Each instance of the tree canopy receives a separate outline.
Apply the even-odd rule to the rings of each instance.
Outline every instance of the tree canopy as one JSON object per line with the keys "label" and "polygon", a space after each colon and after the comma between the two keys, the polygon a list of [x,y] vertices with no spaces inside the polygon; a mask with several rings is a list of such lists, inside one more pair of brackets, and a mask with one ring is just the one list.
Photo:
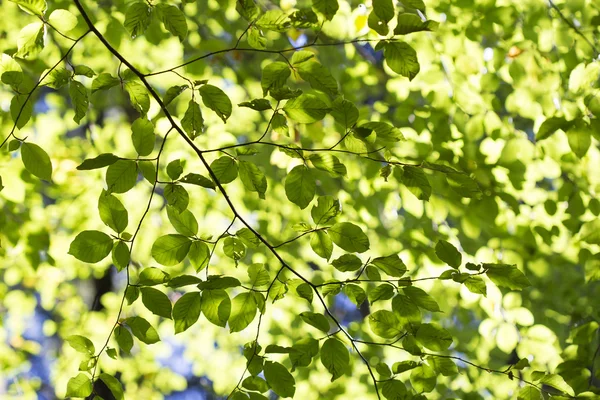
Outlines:
{"label": "tree canopy", "polygon": [[600,4],[594,0],[561,1],[521,0],[280,0],[12,0],[0,2],[0,106],[0,394],[13,398],[177,399],[187,395],[203,399],[498,399],[597,398],[600,394],[600,83]]}

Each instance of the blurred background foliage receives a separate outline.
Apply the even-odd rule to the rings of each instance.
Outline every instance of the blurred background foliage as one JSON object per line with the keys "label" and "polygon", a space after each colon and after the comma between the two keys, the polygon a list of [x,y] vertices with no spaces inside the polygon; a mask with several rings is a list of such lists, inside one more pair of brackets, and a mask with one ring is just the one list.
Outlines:
{"label": "blurred background foliage", "polygon": [[[341,202],[341,220],[358,224],[370,239],[370,251],[360,255],[362,261],[396,252],[408,267],[407,278],[439,277],[449,266],[436,254],[436,243],[443,239],[458,248],[465,262],[516,264],[532,284],[519,292],[487,282],[485,296],[452,279],[431,279],[415,283],[437,301],[441,312],[421,311],[417,321],[434,322],[452,334],[453,344],[446,353],[485,368],[479,368],[455,359],[459,373],[441,373],[434,360],[388,346],[356,344],[382,381],[389,377],[380,363],[425,361],[419,377],[406,370],[397,376],[409,390],[405,398],[456,399],[513,399],[525,385],[518,378],[536,381],[535,370],[559,375],[578,397],[596,398],[600,393],[600,297],[599,198],[600,184],[599,3],[593,0],[547,2],[538,0],[426,1],[426,17],[441,24],[436,30],[401,37],[416,50],[421,71],[411,80],[393,71],[376,45],[379,34],[369,27],[372,2],[342,1],[331,22],[321,16],[313,29],[291,28],[275,31],[247,32],[239,46],[248,49],[251,33],[260,36],[268,49],[282,49],[312,43],[349,42],[359,37],[375,40],[309,48],[338,82],[339,93],[358,107],[360,121],[384,121],[399,129],[404,139],[367,159],[351,154],[335,154],[348,170],[345,178],[317,171],[317,195],[332,195]],[[159,266],[149,251],[158,237],[175,232],[166,213],[165,186],[159,184],[132,253],[129,272],[118,272],[110,256],[97,264],[83,263],[67,253],[75,235],[85,230],[107,231],[96,207],[104,185],[104,170],[78,171],[77,165],[104,152],[136,160],[137,154],[131,139],[131,125],[140,115],[120,83],[109,89],[89,94],[88,114],[77,124],[69,89],[40,86],[32,96],[32,118],[14,134],[45,149],[52,162],[52,181],[37,179],[23,165],[18,145],[9,138],[0,151],[0,277],[0,393],[3,398],[63,398],[84,357],[64,340],[75,333],[89,338],[98,350],[110,336],[128,278],[135,283],[141,268],[159,267],[172,276],[197,273],[190,260],[167,267]],[[143,316],[157,329],[162,341],[148,346],[136,340],[131,355],[100,356],[98,370],[118,378],[127,398],[152,399],[225,398],[237,384],[247,365],[241,347],[255,339],[257,319],[241,332],[233,333],[202,318],[185,332],[175,335],[172,321],[153,314],[139,300],[124,308],[120,318]],[[218,53],[179,69],[146,78],[162,97],[169,87],[203,79],[225,91],[235,106],[227,123],[203,106],[204,128],[194,143],[203,150],[256,140],[267,129],[270,142],[325,149],[338,143],[345,130],[330,115],[313,124],[294,124],[274,130],[267,114],[235,105],[263,97],[260,77],[267,63],[284,60],[277,55],[253,50]],[[188,33],[182,42],[154,19],[143,34],[133,38],[123,24],[131,1],[84,1],[84,7],[108,42],[145,74],[162,71],[199,56],[233,47],[249,24],[237,13],[235,1],[173,1],[186,17]],[[310,211],[287,201],[283,181],[299,160],[271,146],[252,146],[259,154],[236,156],[260,166],[268,185],[265,201],[237,180],[226,187],[238,211],[273,245],[296,237],[295,224],[311,222]],[[24,12],[13,2],[0,1],[1,73],[22,69],[21,93],[27,93],[74,42],[46,26],[41,48],[22,54],[23,27],[40,19]],[[371,378],[360,358],[352,350],[351,369],[334,383],[322,362],[294,370],[297,399],[376,398]],[[324,336],[297,316],[311,307],[294,289],[300,282],[287,270],[278,277],[291,287],[285,297],[268,306],[261,323],[260,345],[290,346],[303,338]],[[355,338],[377,342],[366,315],[390,307],[391,300],[372,301],[380,283],[360,282],[370,301],[357,308],[346,291],[325,297],[330,311]],[[230,207],[218,191],[189,185],[189,209],[199,221],[199,237],[217,239],[233,221]],[[338,271],[312,250],[308,236],[277,249],[292,268],[314,283],[351,279],[354,275]],[[67,56],[64,68],[85,65],[97,73],[127,74],[127,70],[93,34],[87,34]],[[248,283],[247,268],[251,263],[265,263],[273,278],[281,264],[264,248],[249,248],[241,261],[227,256],[220,241],[210,262],[210,274],[226,274]],[[191,148],[171,133],[162,153],[158,180],[167,182],[166,164],[181,159],[185,173],[206,173]],[[129,212],[128,232],[134,233],[153,187],[140,175],[134,188],[119,197]],[[420,166],[431,184],[430,197],[403,182],[401,167],[385,163],[386,159]],[[8,83],[0,86],[0,139],[7,138],[14,124],[10,106],[16,91]],[[73,1],[48,1],[46,16],[56,9],[68,10],[78,21],[66,36],[78,39],[88,28]],[[309,0],[256,1],[261,11],[280,9],[287,13],[312,7]],[[161,138],[171,126],[153,99],[147,114]],[[440,164],[467,173],[476,183],[476,188],[447,178]],[[168,107],[181,120],[188,106],[191,90],[186,90]],[[395,13],[421,14],[419,0],[395,3]],[[376,144],[356,140],[343,146],[351,151],[374,150]],[[315,94],[307,83],[293,73],[288,85]],[[525,357],[531,366],[504,374],[484,370],[505,370]],[[189,287],[162,289],[174,304]],[[560,395],[557,385],[540,385],[546,397]],[[95,77],[75,77],[89,90]],[[285,354],[269,355],[290,368]],[[244,227],[238,219],[229,230],[232,235]],[[540,398],[539,392],[522,393],[520,399]],[[206,153],[209,163],[224,154]],[[332,259],[344,254],[336,247]],[[315,299],[315,312],[324,312]],[[117,347],[112,336],[108,348]]]}

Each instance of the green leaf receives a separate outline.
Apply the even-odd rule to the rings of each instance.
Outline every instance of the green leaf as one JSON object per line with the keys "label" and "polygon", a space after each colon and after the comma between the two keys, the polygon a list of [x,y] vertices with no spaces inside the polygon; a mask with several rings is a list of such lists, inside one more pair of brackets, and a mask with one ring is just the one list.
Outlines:
{"label": "green leaf", "polygon": [[96,74],[90,67],[83,65],[78,65],[74,67],[74,74],[77,75],[81,75],[90,78],[94,77]]}
{"label": "green leaf", "polygon": [[167,285],[168,287],[175,288],[179,288],[185,286],[192,285],[196,285],[201,282],[201,279],[195,276],[189,275],[181,275],[171,278]]}
{"label": "green leaf", "polygon": [[72,348],[81,353],[87,354],[91,356],[95,355],[95,348],[93,343],[86,337],[79,335],[71,335],[65,339],[69,344]]}
{"label": "green leaf", "polygon": [[395,338],[402,333],[400,322],[396,314],[390,311],[384,310],[380,310],[371,314],[368,318],[370,327],[373,332],[377,335],[384,338],[391,339]]}
{"label": "green leaf", "polygon": [[393,373],[395,374],[399,374],[406,371],[413,369],[419,366],[420,365],[418,362],[414,361],[403,361],[401,362],[397,362],[393,364],[392,369]]}
{"label": "green leaf", "polygon": [[294,378],[283,365],[277,362],[265,361],[264,366],[264,375],[267,382],[274,392],[281,397],[286,398],[290,398],[294,397],[295,391],[295,380]]}
{"label": "green leaf", "polygon": [[567,121],[562,117],[552,117],[545,120],[540,126],[536,135],[536,140],[539,141],[543,140],[549,137],[554,134],[558,129],[562,130],[566,132],[574,123],[574,121]]}
{"label": "green leaf", "polygon": [[145,86],[140,83],[136,81],[125,82],[125,89],[129,95],[130,100],[132,105],[140,114],[145,115],[148,111],[150,107],[150,98]]}
{"label": "green leaf", "polygon": [[128,286],[126,290],[125,291],[125,297],[129,306],[132,304],[138,299],[139,295],[139,288],[136,286]]}
{"label": "green leaf", "polygon": [[447,264],[451,267],[457,269],[461,266],[462,262],[462,256],[460,252],[450,243],[444,240],[439,240],[436,245],[435,250],[437,256],[441,260]]}
{"label": "green leaf", "polygon": [[64,9],[57,9],[52,12],[48,18],[48,21],[52,27],[63,33],[70,31],[77,25],[77,19],[75,15]]}
{"label": "green leaf", "polygon": [[367,298],[365,291],[359,286],[354,284],[345,285],[343,290],[347,297],[359,308]]}
{"label": "green leaf", "polygon": [[338,93],[338,87],[337,82],[333,77],[328,68],[315,61],[306,62],[300,63],[296,68],[301,78],[310,84],[313,89],[319,90],[331,96],[336,96]]}
{"label": "green leaf", "polygon": [[271,102],[267,99],[254,99],[249,102],[243,102],[237,105],[240,107],[243,107],[250,108],[257,111],[263,111],[267,110],[272,109],[272,107]]}
{"label": "green leaf", "polygon": [[[272,118],[271,127],[273,131],[279,134],[289,136],[289,128],[287,124],[287,118],[281,113],[277,112]],[[280,146],[279,150],[284,152],[289,156],[295,158],[302,158],[302,150],[291,150],[287,148],[281,148]]]}
{"label": "green leaf", "polygon": [[17,40],[18,51],[16,52],[14,56],[20,58],[32,58],[38,55],[44,48],[44,24],[40,22],[35,22],[25,26],[19,33]]}
{"label": "green leaf", "polygon": [[125,193],[134,187],[136,183],[138,174],[136,162],[131,160],[119,160],[109,166],[106,172],[106,182],[109,193]]}
{"label": "green leaf", "polygon": [[267,382],[263,379],[259,377],[255,376],[250,376],[245,378],[241,386],[249,390],[258,391],[263,393],[268,391],[270,388]]}
{"label": "green leaf", "polygon": [[547,385],[552,387],[570,396],[575,396],[575,393],[573,389],[570,385],[566,383],[562,376],[555,374],[548,374],[540,378],[539,383]]}
{"label": "green leaf", "polygon": [[240,159],[239,164],[239,175],[242,182],[245,188],[250,191],[258,193],[260,198],[264,200],[267,187],[267,181],[265,175],[254,163],[241,160]]}
{"label": "green leaf", "polygon": [[388,123],[379,121],[370,121],[372,122],[361,123],[359,128],[369,129],[367,130],[375,131],[377,138],[377,140],[383,143],[394,143],[405,140],[405,139],[401,131],[397,128]]}
{"label": "green leaf", "polygon": [[369,27],[376,32],[381,36],[387,36],[389,32],[389,28],[387,23],[380,18],[374,10],[368,16],[367,23]]}
{"label": "green leaf", "polygon": [[260,29],[253,25],[250,28],[247,35],[247,39],[248,43],[252,48],[260,50],[265,50],[267,47],[267,40],[262,34]]}
{"label": "green leaf", "polygon": [[313,6],[314,10],[324,15],[327,20],[332,20],[339,8],[338,0],[313,0]]}
{"label": "green leaf", "polygon": [[233,181],[237,178],[238,174],[238,166],[236,162],[233,158],[226,156],[222,156],[211,163],[210,167],[217,179],[221,184],[225,184],[229,183]]}
{"label": "green leaf", "polygon": [[292,364],[292,371],[294,371],[296,367],[304,367],[309,366],[312,361],[313,357],[317,355],[319,351],[319,342],[312,338],[308,337],[304,337],[296,341],[293,345],[289,357]]}
{"label": "green leaf", "polygon": [[583,158],[586,154],[591,145],[592,138],[589,125],[582,121],[578,121],[575,125],[570,127],[566,132],[568,140],[569,145],[571,149],[579,158]]}
{"label": "green leaf", "polygon": [[249,22],[253,21],[257,17],[259,13],[259,9],[255,4],[254,0],[236,0],[236,9],[244,19]]}
{"label": "green leaf", "polygon": [[112,251],[112,261],[115,266],[119,272],[126,268],[129,264],[130,260],[130,250],[128,246],[122,241],[117,241],[114,245]]}
{"label": "green leaf", "polygon": [[458,173],[447,173],[446,178],[449,185],[455,192],[463,197],[470,198],[481,198],[482,194],[481,190],[478,185],[476,181],[470,177],[464,174]]}
{"label": "green leaf", "polygon": [[190,250],[191,240],[185,236],[181,235],[170,234],[159,237],[152,246],[151,254],[156,261],[162,265],[169,266],[175,265],[184,260]]}
{"label": "green leaf", "polygon": [[232,333],[241,331],[247,327],[254,319],[257,311],[257,305],[256,300],[252,293],[249,292],[245,293],[241,293],[232,299],[231,314],[228,321],[231,334]]}
{"label": "green leaf", "polygon": [[498,286],[506,287],[512,290],[520,290],[532,285],[527,278],[515,265],[501,264],[488,264],[484,263],[483,266],[486,270],[486,274],[491,281]]}
{"label": "green leaf", "polygon": [[279,89],[283,87],[290,76],[291,72],[287,64],[283,62],[273,62],[264,67],[262,73],[261,86],[263,90],[263,96],[265,96],[271,91],[275,89]]}
{"label": "green leaf", "polygon": [[300,297],[305,299],[310,303],[312,303],[313,297],[314,296],[312,287],[308,284],[306,283],[302,283],[296,288],[296,292]]}
{"label": "green leaf", "polygon": [[83,84],[77,81],[72,80],[69,85],[69,91],[70,97],[75,109],[75,114],[73,118],[75,123],[79,124],[82,118],[84,118],[87,112],[89,105],[89,101],[88,97],[87,90]]}
{"label": "green leaf", "polygon": [[359,269],[362,265],[362,261],[356,255],[352,254],[345,254],[332,261],[332,265],[338,270],[342,272],[355,271]]}
{"label": "green leaf", "polygon": [[248,247],[251,248],[257,248],[262,244],[261,240],[249,229],[247,228],[243,228],[239,230],[234,234]]}
{"label": "green leaf", "polygon": [[401,169],[397,168],[394,170],[399,172],[395,175],[409,190],[412,193],[420,200],[428,201],[431,195],[432,189],[426,175],[421,168],[409,166],[405,166]]}
{"label": "green leaf", "polygon": [[166,107],[167,106],[177,97],[190,86],[186,85],[176,85],[178,86],[173,86],[171,87],[167,90],[163,99],[163,103]]}
{"label": "green leaf", "polygon": [[372,5],[373,5],[373,9],[378,18],[387,24],[390,21],[394,18],[395,14],[394,5],[392,0],[373,0]]}
{"label": "green leaf", "polygon": [[52,171],[52,163],[47,153],[39,146],[35,144],[27,142],[21,144],[21,157],[24,167],[32,174],[39,178],[47,181],[51,181]]}
{"label": "green leaf", "polygon": [[46,71],[47,75],[41,80],[40,85],[48,86],[54,89],[59,89],[68,84],[72,77],[72,73],[64,68],[54,68],[56,69]]}
{"label": "green leaf", "polygon": [[467,289],[473,293],[478,294],[482,294],[486,297],[487,291],[486,284],[485,282],[481,277],[477,276],[471,276],[463,282],[463,283]]}
{"label": "green leaf", "polygon": [[106,373],[102,373],[97,377],[102,380],[109,389],[115,399],[116,400],[124,400],[123,388],[119,380],[112,376]]}
{"label": "green leaf", "polygon": [[17,4],[19,7],[30,14],[34,15],[43,16],[47,8],[47,4],[45,0],[8,0]]}
{"label": "green leaf", "polygon": [[96,77],[92,83],[92,94],[100,90],[106,90],[112,87],[119,85],[121,81],[117,78],[107,73],[101,73]]}
{"label": "green leaf", "polygon": [[422,21],[418,15],[409,13],[402,13],[398,15],[397,24],[396,28],[394,30],[394,35],[404,35],[416,32],[425,31],[435,31],[439,25],[439,23],[435,21]]}
{"label": "green leaf", "polygon": [[211,109],[226,123],[232,112],[232,104],[228,96],[218,87],[206,84],[200,87],[199,91],[203,101],[204,105]]}
{"label": "green leaf", "polygon": [[145,286],[152,286],[167,283],[169,280],[169,274],[168,274],[160,269],[155,267],[150,267],[142,270],[139,274],[139,280],[138,285]]}
{"label": "green leaf", "polygon": [[241,286],[241,282],[236,278],[228,276],[214,275],[209,275],[207,280],[202,282],[198,284],[198,288],[203,290],[212,289],[224,289],[233,287],[237,287]]}
{"label": "green leaf", "polygon": [[384,46],[384,56],[388,66],[393,71],[412,80],[419,73],[420,69],[416,51],[409,45],[403,42],[387,42]]}
{"label": "green leaf", "polygon": [[157,179],[155,165],[153,162],[149,161],[138,161],[138,166],[141,172],[143,177],[153,186],[156,181],[156,177]]}
{"label": "green leaf", "polygon": [[173,5],[161,4],[157,4],[155,8],[158,16],[168,31],[175,36],[177,36],[181,43],[186,38],[188,31],[188,27],[184,13],[177,7]]}
{"label": "green leaf", "polygon": [[439,328],[429,323],[420,325],[416,333],[415,338],[421,345],[431,350],[438,351],[442,351],[447,350],[452,343],[452,337],[448,331],[442,328]]}
{"label": "green leaf", "polygon": [[303,91],[299,89],[293,90],[288,87],[283,87],[281,88],[276,88],[278,89],[272,88],[270,91],[270,95],[275,99],[278,101],[295,98],[301,95]]}
{"label": "green leaf", "polygon": [[188,210],[184,210],[180,212],[175,208],[171,206],[167,206],[167,215],[170,222],[178,233],[186,236],[191,237],[195,236],[198,232],[198,223],[194,215]]}
{"label": "green leaf", "polygon": [[359,227],[349,222],[343,222],[333,225],[328,231],[329,235],[334,243],[345,251],[362,253],[368,250],[370,246],[369,239]]}
{"label": "green leaf", "polygon": [[427,361],[438,375],[440,374],[444,376],[453,376],[458,374],[458,369],[455,363],[450,358],[438,357],[428,357]]}
{"label": "green leaf", "polygon": [[517,400],[542,400],[543,398],[541,393],[540,390],[535,387],[527,385],[520,389],[517,396]]}
{"label": "green leaf", "polygon": [[258,28],[278,32],[284,32],[290,28],[291,22],[287,14],[281,10],[277,9],[270,9],[260,16],[255,23]]}
{"label": "green leaf", "polygon": [[324,342],[321,349],[321,362],[332,375],[331,382],[332,382],[342,376],[348,371],[350,363],[350,358],[348,350],[342,342],[336,339],[331,337]]}
{"label": "green leaf", "polygon": [[93,230],[80,232],[71,243],[68,254],[72,255],[82,261],[89,263],[95,263],[101,261],[109,254],[113,247],[113,239],[104,233]]}
{"label": "green leaf", "polygon": [[114,331],[114,336],[121,350],[129,354],[133,345],[133,338],[131,334],[124,326],[118,325]]}
{"label": "green leaf", "polygon": [[411,323],[420,323],[422,317],[421,312],[419,308],[413,300],[407,296],[399,294],[393,298],[392,303],[392,309],[394,313],[398,316],[400,321],[402,324]]}
{"label": "green leaf", "polygon": [[346,130],[355,125],[358,120],[359,116],[359,112],[356,106],[351,102],[342,98],[343,97],[338,97],[332,104],[331,114],[335,121],[341,125]]}
{"label": "green leaf", "polygon": [[394,277],[402,277],[406,273],[407,269],[404,263],[397,254],[393,254],[385,257],[379,257],[374,259],[371,263],[387,274]]}
{"label": "green leaf", "polygon": [[184,167],[182,163],[182,160],[178,159],[171,161],[167,166],[167,173],[169,177],[173,180],[177,180],[183,172]]}
{"label": "green leaf", "polygon": [[203,290],[201,308],[204,315],[211,323],[224,328],[230,316],[231,308],[232,306],[230,298],[225,290],[219,289],[214,289],[212,290]]}
{"label": "green leaf", "polygon": [[143,34],[148,27],[150,22],[150,14],[151,10],[148,5],[145,1],[139,1],[131,4],[126,11],[125,16],[124,26],[133,39],[142,34]]}
{"label": "green leaf", "polygon": [[241,259],[245,256],[246,252],[246,248],[243,242],[237,238],[227,237],[223,242],[223,250],[226,256],[236,261]]}
{"label": "green leaf", "polygon": [[317,255],[327,260],[331,257],[333,249],[333,245],[332,241],[327,232],[323,231],[316,231],[311,234],[310,246]]}
{"label": "green leaf", "polygon": [[403,0],[402,4],[407,7],[413,8],[422,11],[420,12],[424,12],[426,7],[423,1],[424,0]]}
{"label": "green leaf", "polygon": [[285,182],[285,189],[287,198],[302,209],[307,207],[315,196],[316,188],[316,181],[311,171],[305,165],[300,165],[293,168],[287,176]]}
{"label": "green leaf", "polygon": [[405,294],[419,307],[429,311],[436,312],[441,312],[438,304],[433,297],[423,290],[417,287],[413,286],[409,286],[402,289]]}
{"label": "green leaf", "polygon": [[33,103],[31,99],[27,99],[27,95],[20,94],[16,95],[12,98],[10,108],[11,116],[17,128],[20,129],[24,127],[27,123],[31,117],[33,110]]}
{"label": "green leaf", "polygon": [[315,122],[323,119],[330,110],[331,110],[324,102],[314,95],[308,94],[301,94],[301,95],[288,101],[283,108],[288,117],[297,122],[306,124]]}
{"label": "green leaf", "polygon": [[[20,70],[20,66],[18,70],[6,70],[0,74],[2,82],[13,87],[13,89],[18,90],[18,86],[23,82],[24,76],[23,72]],[[18,65],[16,62],[15,60],[15,64]]]}
{"label": "green leaf", "polygon": [[66,397],[74,397],[81,398],[89,396],[92,392],[93,388],[92,386],[92,382],[88,375],[83,373],[79,373],[78,375],[72,378],[68,381],[67,386]]}
{"label": "green leaf", "polygon": [[171,319],[172,306],[170,301],[168,297],[162,292],[156,289],[149,287],[142,287],[140,290],[142,297],[142,301],[146,308],[156,315],[161,316],[168,319]]}
{"label": "green leaf", "polygon": [[119,157],[109,153],[104,153],[92,159],[85,160],[82,164],[77,167],[78,170],[90,170],[102,168],[111,165],[115,163],[119,160]]}
{"label": "green leaf", "polygon": [[302,29],[312,28],[313,29],[317,28],[319,21],[317,14],[312,10],[307,8],[303,8],[295,11],[288,17],[290,18],[291,26],[295,28]]}
{"label": "green leaf", "polygon": [[406,395],[407,391],[405,385],[401,381],[394,379],[390,380],[386,380],[381,387],[382,393],[385,398],[389,400],[395,400],[404,399]]}
{"label": "green leaf", "polygon": [[147,344],[152,344],[161,340],[157,332],[150,324],[147,320],[141,317],[129,317],[123,321],[131,328],[133,335],[141,341]]}
{"label": "green leaf", "polygon": [[271,280],[269,272],[266,269],[264,264],[258,263],[254,263],[249,266],[247,273],[250,279],[251,284],[251,288],[255,288],[268,286],[270,284]]}
{"label": "green leaf", "polygon": [[410,381],[413,387],[413,389],[419,393],[426,393],[430,392],[435,388],[436,384],[436,375],[434,370],[426,364],[422,364],[411,371],[410,377]]}
{"label": "green leaf", "polygon": [[335,177],[342,177],[346,176],[347,172],[345,165],[340,162],[338,158],[330,154],[322,153],[324,154],[313,154],[309,156],[309,159],[315,168],[328,172]]}
{"label": "green leaf", "polygon": [[211,189],[215,189],[216,187],[215,183],[211,179],[199,174],[190,173],[180,179],[181,183],[191,184]]}
{"label": "green leaf", "polygon": [[132,141],[135,148],[139,156],[146,156],[152,153],[155,143],[155,139],[154,126],[151,121],[143,117],[135,120],[131,126],[132,130]]}
{"label": "green leaf", "polygon": [[317,201],[317,205],[313,206],[311,210],[311,215],[313,220],[316,225],[326,225],[332,221],[340,214],[341,210],[339,200],[335,199],[331,196],[319,196]]}
{"label": "green leaf", "polygon": [[173,315],[175,334],[183,332],[196,323],[201,313],[202,301],[200,292],[189,292],[191,293],[186,293],[178,299],[173,308]]}
{"label": "green leaf", "polygon": [[321,314],[310,312],[301,312],[300,315],[301,319],[306,323],[320,330],[325,333],[328,333],[330,329],[330,324],[326,317]]}
{"label": "green leaf", "polygon": [[117,241],[114,246],[112,252],[112,260],[118,271],[122,271],[124,269],[129,265],[130,259],[130,252],[129,248],[125,243],[121,241]]}
{"label": "green leaf", "polygon": [[99,198],[98,205],[98,209],[101,220],[109,227],[119,234],[127,228],[128,222],[128,212],[118,198],[103,190]]}
{"label": "green leaf", "polygon": [[171,206],[181,213],[186,209],[189,203],[189,195],[187,191],[180,185],[176,184],[168,184],[164,190],[164,195],[167,201],[167,204]]}

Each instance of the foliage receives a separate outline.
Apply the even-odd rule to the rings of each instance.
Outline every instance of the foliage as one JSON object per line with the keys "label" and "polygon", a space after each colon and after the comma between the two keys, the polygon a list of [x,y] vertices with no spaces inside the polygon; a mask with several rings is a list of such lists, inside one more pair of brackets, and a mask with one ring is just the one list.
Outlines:
{"label": "foliage", "polygon": [[[122,1],[12,0],[0,3],[2,17],[0,188],[0,307],[2,311],[0,380],[10,396],[35,399],[35,391],[52,397],[156,398],[188,388],[233,399],[267,399],[270,391],[283,398],[484,399],[596,398],[600,393],[600,240],[599,231],[600,151],[599,47],[600,5],[592,0],[556,3],[527,0],[426,1],[250,0]],[[51,364],[47,375],[32,372],[42,359]]]}

